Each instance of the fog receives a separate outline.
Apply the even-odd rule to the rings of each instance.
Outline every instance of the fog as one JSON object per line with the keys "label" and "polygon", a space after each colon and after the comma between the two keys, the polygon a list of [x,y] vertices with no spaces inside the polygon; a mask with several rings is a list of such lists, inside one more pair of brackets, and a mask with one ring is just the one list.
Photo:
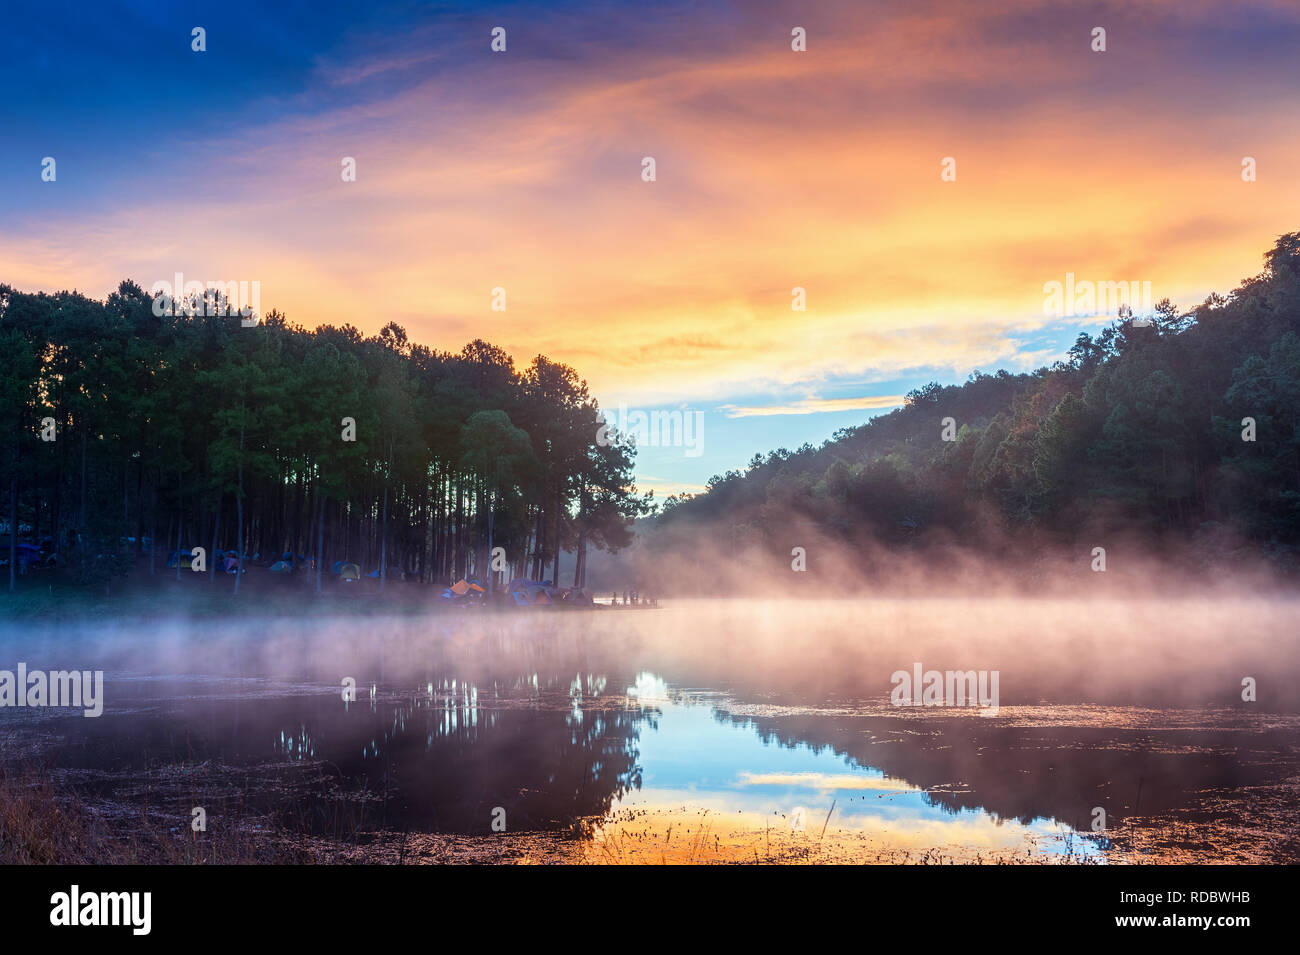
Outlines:
{"label": "fog", "polygon": [[925,597],[980,596],[1179,596],[1212,593],[1233,597],[1296,592],[1298,567],[1267,559],[1257,544],[1247,542],[1223,525],[1209,524],[1191,538],[1173,535],[1165,539],[1144,529],[1111,522],[1079,530],[1067,541],[1032,532],[1010,533],[1001,517],[986,510],[961,541],[935,529],[889,541],[863,530],[837,533],[796,513],[763,507],[760,517],[764,530],[746,523],[669,521],[645,528],[630,548],[613,555],[594,553],[588,556],[588,579],[594,591],[636,588],[646,592],[676,596],[914,596]]}
{"label": "fog", "polygon": [[[600,828],[588,851],[663,862],[671,839],[709,814],[717,858],[805,858],[811,844],[785,822],[795,807],[811,807],[832,826],[817,850],[825,860],[916,861],[913,851],[964,861],[1076,859],[1103,852],[1116,861],[1294,861],[1295,741],[1300,734],[1300,602],[1288,596],[1192,592],[1031,596],[665,597],[659,607],[378,612],[379,602],[321,600],[292,615],[182,616],[174,606],[148,618],[0,626],[0,668],[104,670],[103,718],[51,708],[0,708],[0,757],[92,799],[105,821],[136,819],[143,801],[156,803],[165,829],[200,805],[253,833],[312,833],[319,859],[398,861],[407,852],[361,832],[413,833],[421,855],[437,861],[454,849],[437,834],[483,836],[478,852],[503,851],[492,818],[504,810],[514,835]],[[996,676],[996,705],[895,706],[896,677],[916,671]],[[1214,825],[1190,837],[1185,819],[1210,800]],[[520,849],[567,861],[579,842]],[[1090,830],[1098,807],[1108,813],[1105,839]]]}
{"label": "fog", "polygon": [[[676,687],[725,687],[742,696],[815,707],[888,705],[893,672],[913,669],[999,671],[1002,717],[1014,717],[1011,708],[1051,703],[1151,707],[1224,706],[1278,712],[1300,708],[1300,601],[1286,596],[1213,593],[1203,589],[1179,595],[947,596],[938,588],[930,596],[815,598],[751,597],[666,600],[660,609],[444,611],[402,616],[357,613],[215,619],[160,616],[146,620],[0,626],[0,667],[106,669],[110,687],[115,676],[198,676],[231,678],[230,692],[254,692],[258,680],[336,688],[346,676],[381,689],[421,686],[437,674],[475,683],[602,673],[616,684],[649,670]],[[1257,702],[1242,701],[1243,678],[1257,683]]]}

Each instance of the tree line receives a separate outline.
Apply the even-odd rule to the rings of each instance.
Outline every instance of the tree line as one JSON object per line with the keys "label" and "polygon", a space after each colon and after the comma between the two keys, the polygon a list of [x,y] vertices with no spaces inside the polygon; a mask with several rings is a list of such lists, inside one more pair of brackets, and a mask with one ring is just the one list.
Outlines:
{"label": "tree line", "polygon": [[1300,232],[1281,236],[1264,258],[1264,269],[1227,296],[1215,294],[1190,312],[1161,301],[1147,317],[1124,313],[1095,336],[1081,332],[1065,360],[1026,374],[976,372],[962,385],[929,384],[910,393],[904,407],[838,433],[822,445],[755,455],[747,468],[711,477],[705,494],[668,498],[657,521],[661,546],[667,547],[688,528],[717,524],[727,534],[789,552],[790,526],[805,522],[850,544],[867,539],[905,548],[943,540],[980,546],[990,518],[1023,541],[1046,544],[1076,541],[1087,533],[1109,529],[1177,545],[1243,541],[1281,565],[1294,569],[1300,537]]}
{"label": "tree line", "polygon": [[583,586],[588,548],[620,549],[632,540],[631,522],[651,505],[632,486],[633,447],[596,441],[599,407],[574,369],[539,355],[521,372],[506,351],[479,339],[453,354],[414,344],[395,322],[368,338],[350,325],[305,330],[274,310],[249,327],[216,290],[161,317],[141,287],[127,280],[103,302],[75,292],[25,293],[0,284],[0,477],[6,487],[10,589],[20,540],[42,542],[70,578],[107,587],[112,578],[145,561],[151,573],[165,573],[167,554],[201,546],[267,562],[286,554],[296,570],[306,563],[317,590],[337,559],[379,571],[380,586],[396,577],[438,586],[475,573],[487,582],[491,549],[504,547],[510,573],[557,583],[561,551],[576,553],[572,585]]}

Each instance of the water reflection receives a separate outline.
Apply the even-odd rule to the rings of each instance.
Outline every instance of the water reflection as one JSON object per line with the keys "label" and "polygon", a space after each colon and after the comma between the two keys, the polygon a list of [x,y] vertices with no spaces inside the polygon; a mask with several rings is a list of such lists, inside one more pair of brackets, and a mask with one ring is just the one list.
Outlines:
{"label": "water reflection", "polygon": [[[167,780],[197,778],[191,767],[220,767],[245,804],[317,833],[336,835],[368,830],[489,835],[498,809],[511,833],[574,829],[616,844],[620,859],[639,851],[663,859],[675,825],[692,833],[691,853],[725,837],[761,859],[776,832],[922,853],[941,845],[979,854],[1033,845],[1037,854],[1104,859],[1115,847],[1091,828],[1099,807],[1112,827],[1158,817],[1202,818],[1208,792],[1232,799],[1295,774],[1299,736],[1295,713],[1226,707],[1209,691],[1194,705],[1133,706],[1133,680],[1080,702],[1078,684],[1039,680],[1028,693],[1016,669],[1044,666],[1056,650],[1012,655],[1002,681],[1010,697],[994,720],[952,711],[897,710],[887,703],[887,674],[904,655],[940,660],[953,634],[952,620],[940,620],[921,647],[866,646],[837,619],[817,620],[776,647],[770,634],[722,624],[706,638],[680,640],[670,615],[595,615],[544,620],[390,621],[368,628],[374,639],[321,642],[318,634],[276,623],[258,641],[210,623],[181,636],[148,667],[125,639],[93,647],[109,667],[106,716],[93,721],[45,714],[46,762],[98,796],[128,803],[145,788],[165,794]],[[22,647],[12,634],[0,646],[33,664],[42,654],[76,656],[69,643],[48,637]],[[356,679],[357,699],[349,702],[338,689],[343,675]],[[178,803],[202,795],[183,791],[186,782],[169,791]],[[0,711],[0,725],[20,726],[15,711]]]}

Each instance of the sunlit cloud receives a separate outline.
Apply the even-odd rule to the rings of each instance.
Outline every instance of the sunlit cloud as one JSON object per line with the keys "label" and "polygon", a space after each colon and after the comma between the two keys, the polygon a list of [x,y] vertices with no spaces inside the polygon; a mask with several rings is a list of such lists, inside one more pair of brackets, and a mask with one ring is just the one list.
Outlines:
{"label": "sunlit cloud", "polygon": [[679,495],[683,493],[696,494],[702,493],[707,489],[707,485],[700,483],[685,482],[668,478],[641,474],[637,473],[635,480],[635,485],[638,492],[644,493],[652,490],[658,499],[669,495]]}
{"label": "sunlit cloud", "polygon": [[906,398],[901,395],[887,395],[856,398],[808,398],[787,404],[763,406],[746,406],[726,405],[722,406],[729,418],[744,417],[780,415],[797,415],[856,410],[879,410],[898,407],[904,404]]}
{"label": "sunlit cloud", "polygon": [[[539,352],[574,365],[603,402],[719,402],[733,419],[887,408],[835,396],[753,403],[754,394],[844,394],[842,385],[926,374],[959,380],[975,369],[1028,370],[1062,356],[1035,336],[1040,330],[1094,327],[1113,315],[1055,321],[1044,314],[1044,284],[1070,273],[1098,281],[1150,281],[1154,295],[1187,307],[1257,271],[1262,251],[1288,230],[1300,197],[1300,134],[1275,118],[1300,108],[1284,40],[1297,35],[1300,11],[1285,3],[1243,3],[1236,25],[1226,30],[1207,4],[1142,3],[1107,6],[1112,48],[1102,56],[1087,50],[1089,21],[1073,21],[1047,0],[1016,0],[988,10],[946,0],[927,4],[711,7],[668,8],[658,18],[612,12],[597,24],[564,12],[533,11],[504,56],[492,56],[478,19],[435,15],[403,35],[354,34],[318,56],[298,92],[231,117],[219,137],[149,143],[131,180],[117,180],[79,205],[24,214],[0,238],[0,277],[23,289],[73,287],[102,296],[124,276],[148,285],[177,271],[205,278],[260,280],[263,303],[308,326],[350,323],[369,333],[396,320],[418,341],[449,350],[482,336],[526,362]],[[808,53],[791,53],[787,34],[796,10],[810,32]],[[1259,181],[1241,182],[1240,159],[1258,158]],[[341,158],[357,159],[357,182],[340,181]],[[641,181],[642,157],[657,159],[657,181]],[[941,182],[940,161],[955,157],[957,181]],[[492,289],[506,289],[507,311],[491,311]],[[806,311],[791,308],[795,287],[806,291]],[[69,174],[50,190],[84,187]]]}

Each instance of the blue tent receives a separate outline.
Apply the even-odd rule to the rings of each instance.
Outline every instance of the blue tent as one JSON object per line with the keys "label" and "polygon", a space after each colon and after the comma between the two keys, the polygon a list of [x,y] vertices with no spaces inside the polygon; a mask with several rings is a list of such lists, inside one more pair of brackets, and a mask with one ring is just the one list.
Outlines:
{"label": "blue tent", "polygon": [[[20,572],[25,572],[30,565],[40,563],[40,546],[28,543],[17,543],[16,548],[16,562]],[[7,563],[9,555],[9,548],[7,542],[0,546],[0,559]]]}
{"label": "blue tent", "polygon": [[511,580],[507,590],[514,591],[518,589],[524,589],[538,587],[546,588],[551,586],[550,581],[541,582],[523,578],[516,578]]}

